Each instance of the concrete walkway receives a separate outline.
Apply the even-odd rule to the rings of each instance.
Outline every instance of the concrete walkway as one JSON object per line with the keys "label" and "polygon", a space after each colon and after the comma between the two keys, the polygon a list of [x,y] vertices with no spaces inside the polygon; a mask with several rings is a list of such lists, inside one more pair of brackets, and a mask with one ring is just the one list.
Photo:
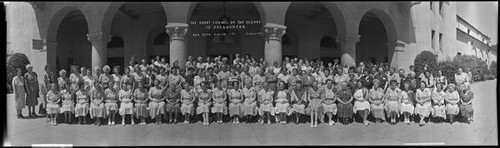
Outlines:
{"label": "concrete walkway", "polygon": [[[414,123],[410,125],[402,124],[391,126],[386,123],[378,124],[371,123],[367,128],[360,123],[355,123],[348,125],[337,124],[332,126],[321,124],[316,128],[310,128],[309,123],[296,125],[292,124],[284,125],[274,124],[270,125],[250,124],[233,125],[228,123],[224,124],[213,124],[204,127],[200,122],[188,125],[181,123],[175,125],[167,124],[156,125],[156,124],[125,126],[118,125],[114,126],[72,125],[62,124],[51,126],[46,118],[30,119],[16,119],[14,99],[12,95],[7,95],[8,110],[7,119],[7,136],[4,140],[4,146],[30,146],[34,144],[71,144],[75,146],[89,145],[94,146],[123,146],[127,145],[138,146],[165,145],[405,145],[422,144],[431,145],[435,144],[454,145],[498,145],[496,90],[497,84],[496,80],[473,83],[472,88],[475,93],[474,103],[475,115],[474,122],[469,125],[465,123],[456,123],[452,125],[445,123],[429,123],[423,128]],[[27,114],[26,108],[23,115]]]}

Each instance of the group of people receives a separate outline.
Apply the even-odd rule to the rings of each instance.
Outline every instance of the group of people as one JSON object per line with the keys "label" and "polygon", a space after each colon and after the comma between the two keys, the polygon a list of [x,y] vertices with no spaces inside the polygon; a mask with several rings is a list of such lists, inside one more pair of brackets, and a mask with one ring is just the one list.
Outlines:
{"label": "group of people", "polygon": [[[309,116],[310,127],[316,127],[320,121],[333,125],[336,121],[346,125],[354,122],[357,116],[366,127],[371,121],[378,123],[385,121],[391,124],[401,121],[410,125],[411,119],[422,127],[430,117],[436,122],[446,121],[452,124],[459,113],[470,123],[473,119],[472,102],[474,95],[470,88],[470,76],[459,68],[454,78],[446,78],[440,69],[436,75],[432,75],[426,66],[417,73],[411,65],[408,74],[402,69],[390,68],[387,63],[378,64],[361,62],[356,66],[341,65],[338,60],[325,64],[321,61],[285,57],[281,64],[277,61],[272,65],[267,65],[263,59],[258,60],[248,55],[241,57],[237,53],[234,58],[220,57],[199,57],[195,60],[190,55],[185,65],[179,66],[178,61],[170,64],[158,56],[148,63],[143,58],[139,64],[133,58],[121,74],[119,65],[112,68],[108,66],[89,68],[72,65],[68,78],[66,70],[60,70],[58,77],[52,73],[51,66],[46,66],[41,91],[48,120],[55,126],[61,113],[64,118],[64,123],[73,123],[73,116],[78,118],[78,124],[86,124],[89,115],[96,125],[101,125],[101,121],[107,119],[109,125],[114,125],[118,113],[121,117],[121,124],[125,126],[127,114],[132,125],[138,121],[142,125],[146,124],[146,119],[152,119],[157,124],[164,123],[177,123],[179,113],[183,117],[184,123],[192,123],[194,117],[201,114],[203,125],[208,125],[212,122],[223,123],[228,118],[232,124],[239,124],[241,120],[247,123],[257,122],[263,124],[278,123],[282,124],[293,123],[298,124]],[[26,65],[27,73],[23,76],[20,68],[12,81],[18,114],[18,118],[23,118],[22,109],[27,105],[30,116],[36,116],[34,108],[38,103],[39,85],[36,74],[31,65]]]}

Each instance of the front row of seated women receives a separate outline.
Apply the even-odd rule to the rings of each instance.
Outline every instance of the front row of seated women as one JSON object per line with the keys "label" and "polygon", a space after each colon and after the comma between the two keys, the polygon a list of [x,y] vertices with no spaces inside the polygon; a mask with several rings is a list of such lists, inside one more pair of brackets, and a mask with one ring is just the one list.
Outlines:
{"label": "front row of seated women", "polygon": [[[159,80],[154,80],[154,86],[147,90],[140,81],[136,89],[132,89],[131,83],[122,83],[121,89],[115,86],[114,81],[109,81],[109,86],[102,86],[97,83],[91,85],[88,81],[72,90],[63,85],[58,90],[55,85],[50,85],[51,89],[47,94],[47,111],[50,116],[51,124],[56,125],[57,118],[60,112],[64,115],[64,123],[72,123],[72,114],[78,118],[78,124],[87,123],[87,114],[95,121],[94,125],[101,125],[102,118],[107,118],[109,125],[114,125],[117,113],[123,118],[121,124],[125,126],[127,114],[132,126],[138,118],[141,125],[145,125],[148,117],[154,120],[156,124],[161,124],[163,119],[170,123],[177,123],[177,114],[184,114],[184,123],[189,123],[194,114],[202,115],[203,125],[209,125],[211,113],[215,122],[223,123],[223,115],[229,115],[233,124],[239,124],[242,117],[247,122],[253,121],[254,117],[259,117],[257,122],[270,124],[273,116],[276,123],[285,124],[289,121],[299,123],[303,115],[310,115],[310,127],[317,127],[318,121],[323,122],[326,115],[329,126],[336,122],[332,119],[335,115],[340,123],[347,124],[353,119],[353,114],[357,114],[365,126],[369,124],[368,117],[371,114],[377,124],[383,120],[395,125],[402,115],[403,122],[409,124],[412,116],[417,114],[419,126],[425,125],[425,119],[431,116],[438,122],[442,122],[446,118],[453,124],[456,115],[461,112],[463,117],[467,118],[469,124],[472,120],[473,114],[472,103],[473,95],[468,85],[460,85],[460,93],[455,88],[455,84],[449,84],[446,89],[439,82],[435,88],[428,88],[423,81],[415,92],[411,90],[408,82],[403,82],[403,90],[399,89],[396,81],[391,81],[388,89],[384,91],[378,80],[373,80],[373,87],[369,88],[360,81],[356,82],[353,87],[349,87],[347,82],[342,82],[335,86],[330,78],[325,85],[319,85],[317,81],[313,82],[311,86],[305,87],[299,81],[285,90],[285,83],[277,82],[277,89],[273,90],[268,83],[264,83],[259,87],[252,87],[251,80],[245,81],[242,90],[237,81],[227,84],[229,88],[222,87],[226,81],[217,82],[212,90],[207,83],[202,83],[198,86],[194,87],[186,83],[179,85],[172,84],[168,86],[161,84]],[[293,115],[295,119],[288,120],[287,117]],[[355,91],[350,90],[355,87]]]}

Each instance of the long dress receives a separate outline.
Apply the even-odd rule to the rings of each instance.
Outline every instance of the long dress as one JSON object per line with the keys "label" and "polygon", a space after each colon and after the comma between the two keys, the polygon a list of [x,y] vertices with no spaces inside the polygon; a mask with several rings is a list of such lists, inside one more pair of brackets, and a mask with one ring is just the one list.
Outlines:
{"label": "long dress", "polygon": [[241,90],[231,89],[232,90],[228,90],[228,95],[230,99],[229,110],[229,114],[230,116],[237,115],[241,115],[241,110],[242,112],[241,105],[242,93]]}
{"label": "long dress", "polygon": [[401,91],[401,107],[400,112],[401,114],[407,112],[411,114],[413,114],[414,110],[414,106],[410,97],[410,93],[413,93],[411,92],[405,91]]}
{"label": "long dress", "polygon": [[[90,92],[91,100],[92,98],[90,105],[90,114],[91,118],[98,117],[106,117],[106,112],[104,106],[105,108],[104,102],[103,104],[104,98],[104,92],[101,90],[97,90],[94,86]],[[98,104],[95,103],[98,102]]]}
{"label": "long dress", "polygon": [[60,94],[51,90],[47,93],[46,97],[47,99],[47,109],[46,107],[47,114],[56,114],[60,113],[60,107],[58,103],[60,99]]}
{"label": "long dress", "polygon": [[198,102],[198,106],[196,110],[196,113],[199,114],[204,113],[208,113],[210,108],[211,103],[210,102],[210,95],[211,91],[207,89],[206,91],[205,91],[201,89],[197,92],[199,98]]}
{"label": "long dress", "polygon": [[[353,106],[352,102],[346,104],[340,103],[338,103],[338,117],[343,118],[351,118],[353,114]],[[349,101],[352,96],[353,93],[351,92],[350,88],[344,88],[338,92],[339,100],[341,100],[344,102],[345,102]]]}
{"label": "long dress", "polygon": [[439,117],[446,118],[446,109],[444,99],[446,93],[443,90],[439,91],[436,90],[436,89],[432,92],[432,96],[431,97],[433,101],[433,108],[431,113],[433,117]]}
{"label": "long dress", "polygon": [[381,118],[379,119],[385,120],[384,105],[384,103],[382,102],[379,103],[381,104],[374,103],[380,101],[382,101],[384,93],[383,89],[379,87],[380,88],[374,89],[375,88],[370,89],[369,94],[372,101],[374,101],[374,102],[370,102],[371,106],[371,112],[373,117],[376,118]]}
{"label": "long dress", "polygon": [[324,98],[325,98],[322,104],[323,111],[326,115],[326,113],[331,113],[334,115],[336,115],[338,110],[337,105],[335,102],[337,97],[336,91],[334,87],[328,88],[327,85],[324,89]]}
{"label": "long dress", "polygon": [[400,101],[399,103],[400,98],[400,94],[401,90],[399,88],[395,88],[394,91],[392,88],[388,88],[385,94],[386,99],[387,99],[384,107],[385,111],[390,114],[392,112],[396,112],[398,116],[396,117],[399,117],[400,109]]}
{"label": "long dress", "polygon": [[145,89],[136,89],[133,94],[133,95],[135,98],[135,106],[134,111],[137,118],[142,117],[146,118],[147,116],[148,118],[149,113],[147,109],[147,102],[146,102],[148,98],[148,91]]}
{"label": "long dress", "polygon": [[288,114],[289,101],[288,100],[289,96],[287,91],[285,90],[280,90],[282,91],[278,91],[276,95],[276,101],[275,99],[276,104],[275,105],[275,110],[276,108],[275,114],[283,113]]}
{"label": "long dress", "polygon": [[183,90],[180,92],[181,96],[181,103],[182,101],[181,107],[181,111],[182,115],[189,114],[194,114],[194,106],[192,101],[194,100],[192,91],[189,91]]}
{"label": "long dress", "polygon": [[363,89],[359,89],[354,93],[353,97],[354,95],[355,100],[354,104],[353,109],[354,112],[366,110],[370,110],[370,104],[368,100],[368,90],[365,91],[367,92],[363,92]]}
{"label": "long dress", "polygon": [[[431,106],[431,101],[429,100],[425,102],[424,101],[423,105],[417,103],[415,109],[415,113],[423,116],[424,117],[428,117],[432,109]],[[429,99],[431,96],[431,92],[428,88],[424,88],[424,90],[418,89],[416,91],[416,100],[420,100]]]}
{"label": "long dress", "polygon": [[301,114],[305,114],[305,108],[307,104],[307,94],[306,90],[302,89],[298,90],[296,89],[292,89],[290,93],[292,105],[292,108],[290,109],[290,113],[292,113],[296,112]]}
{"label": "long dress", "polygon": [[122,90],[121,89],[119,93],[120,103],[119,113],[121,116],[128,115],[132,115],[134,114],[134,110],[131,95],[132,97],[132,93],[131,90],[126,90],[128,91]]}
{"label": "long dress", "polygon": [[[446,112],[448,115],[453,114],[451,115],[456,115],[458,114],[460,109],[459,108],[457,103],[452,103],[448,102],[446,105]],[[460,97],[457,91],[456,90],[452,92],[446,92],[445,97],[448,100],[453,101],[457,101],[461,98]]]}
{"label": "long dress", "polygon": [[163,101],[162,100],[165,95],[165,93],[163,90],[159,89],[156,87],[152,87],[149,89],[148,96],[153,100],[150,100],[149,105],[148,103],[150,117],[156,117],[157,115],[161,115],[165,113],[165,102]]}
{"label": "long dress", "polygon": [[88,104],[90,97],[88,90],[84,89],[81,89],[76,92],[76,96],[77,102],[75,108],[75,115],[76,117],[85,116],[89,113],[89,102]]}
{"label": "long dress", "polygon": [[265,112],[269,112],[272,115],[274,115],[275,112],[273,112],[274,108],[272,102],[273,104],[273,100],[274,92],[275,91],[271,90],[266,91],[266,89],[262,89],[258,94],[259,97],[258,98],[259,103],[258,114],[261,116],[263,116]]}
{"label": "long dress", "polygon": [[243,116],[250,115],[254,116],[255,115],[257,114],[257,106],[256,99],[257,95],[256,92],[252,86],[251,88],[247,89],[248,88],[243,88],[242,91],[244,98],[245,98],[243,104]]}
{"label": "long dress", "polygon": [[74,103],[73,96],[74,95],[69,92],[69,89],[63,89],[60,93],[62,101],[62,105],[61,110],[60,108],[61,113],[68,112],[74,113],[75,101]]}
{"label": "long dress", "polygon": [[15,76],[12,81],[12,87],[15,88],[14,94],[15,96],[16,104],[16,108],[17,110],[21,110],[21,109],[25,108],[26,104],[26,93],[24,85],[24,78],[21,76]]}
{"label": "long dress", "polygon": [[[460,107],[460,111],[462,115],[463,116],[467,118],[471,117],[473,113],[473,107],[472,102],[468,104],[464,104],[462,103]],[[474,93],[470,90],[469,90],[463,94],[462,97],[462,102],[467,102],[471,101],[474,97]]]}
{"label": "long dress", "polygon": [[39,90],[39,84],[37,79],[37,75],[34,71],[31,75],[29,72],[24,75],[26,90],[27,97],[26,98],[26,105],[29,106],[35,106],[38,104]]}
{"label": "long dress", "polygon": [[310,97],[309,99],[310,101],[306,109],[306,114],[308,114],[313,111],[318,112],[318,114],[321,114],[322,112],[322,108],[321,103],[322,99],[321,98],[324,93],[321,89],[314,90],[313,86],[312,88],[311,86],[308,91],[308,96]]}
{"label": "long dress", "polygon": [[179,91],[174,90],[176,89],[169,88],[171,89],[167,89],[166,93],[167,97],[166,106],[166,111],[168,112],[172,112],[172,113],[176,112],[180,112],[180,105],[179,103],[180,95]]}
{"label": "long dress", "polygon": [[221,89],[215,88],[212,92],[213,98],[213,102],[212,113],[222,113],[226,114],[228,113],[226,105],[226,101],[225,97],[226,95],[225,91]]}

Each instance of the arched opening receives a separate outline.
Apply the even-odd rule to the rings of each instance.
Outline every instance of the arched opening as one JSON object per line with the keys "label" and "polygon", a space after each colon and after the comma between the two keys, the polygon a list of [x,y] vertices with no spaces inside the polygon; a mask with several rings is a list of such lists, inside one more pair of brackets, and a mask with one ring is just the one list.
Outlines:
{"label": "arched opening", "polygon": [[[296,44],[292,43],[290,48],[293,51],[287,51],[287,54],[291,54],[293,56],[297,56],[307,58],[310,60],[317,59],[328,59],[336,57],[340,57],[340,50],[337,45],[336,41],[331,37],[335,37],[338,35],[337,24],[336,20],[332,16],[330,11],[324,5],[320,3],[310,2],[294,2],[290,4],[290,5],[286,13],[285,20],[285,26],[287,26],[286,34],[296,34],[297,38]],[[322,43],[321,41],[324,36],[329,36],[332,43]],[[334,44],[334,46],[323,48],[322,49],[321,44]],[[322,54],[322,51],[332,54],[324,55]],[[331,50],[333,51],[326,51]]]}
{"label": "arched opening", "polygon": [[108,65],[112,68],[116,66],[120,66],[120,72],[123,72],[125,66],[123,66],[124,64],[123,54],[124,46],[124,42],[122,38],[118,36],[113,36],[107,46],[108,50]]}
{"label": "arched opening", "polygon": [[216,56],[220,55],[228,57],[234,54],[239,54],[241,55],[248,54],[254,57],[259,58],[264,57],[264,40],[261,34],[262,27],[263,25],[259,11],[253,3],[243,2],[201,2],[196,4],[191,12],[189,20],[189,32],[188,55],[195,57],[200,56]]}
{"label": "arched opening", "polygon": [[160,58],[165,58],[166,61],[169,61],[170,57],[169,56],[169,46],[170,48],[169,36],[164,30],[163,32],[157,33],[153,40],[153,45],[152,47],[148,47],[147,54],[149,59],[155,58],[156,56],[160,56]]}
{"label": "arched opening", "polygon": [[[103,30],[108,30],[112,36],[120,36],[123,41],[123,46],[121,50],[114,54],[110,53],[111,49],[108,50],[108,64],[114,63],[118,63],[117,65],[121,67],[121,72],[123,72],[123,67],[128,66],[130,60],[133,59],[136,63],[140,63],[143,58],[149,63],[150,63],[149,57],[155,56],[161,53],[163,55],[168,56],[169,50],[168,46],[164,43],[158,42],[158,44],[164,44],[162,45],[155,45],[155,38],[160,34],[165,32],[164,28],[167,23],[166,14],[161,3],[157,2],[140,3],[134,2],[129,2],[125,3],[112,3],[105,16],[108,16],[112,21],[105,21]],[[168,40],[168,36],[166,36],[165,43]]]}
{"label": "arched opening", "polygon": [[367,12],[362,18],[359,28],[360,40],[358,43],[356,50],[356,62],[358,63],[362,61],[368,61],[374,63],[389,63],[389,51],[387,43],[388,43],[388,35],[383,23],[381,19],[375,14],[371,12]]}
{"label": "arched opening", "polygon": [[73,10],[67,14],[61,22],[57,30],[56,40],[57,44],[56,49],[56,71],[63,69],[69,70],[71,65],[76,65],[80,66],[91,67],[91,58],[92,60],[91,51],[92,47],[91,43],[87,40],[88,28],[87,21],[84,16],[82,12],[78,10]]}
{"label": "arched opening", "polygon": [[328,63],[332,63],[333,64],[335,59],[338,59],[340,62],[340,57],[341,53],[338,47],[338,45],[336,41],[331,37],[330,36],[326,36],[322,38],[320,42],[320,46],[321,50],[320,49],[321,59],[326,67]]}

